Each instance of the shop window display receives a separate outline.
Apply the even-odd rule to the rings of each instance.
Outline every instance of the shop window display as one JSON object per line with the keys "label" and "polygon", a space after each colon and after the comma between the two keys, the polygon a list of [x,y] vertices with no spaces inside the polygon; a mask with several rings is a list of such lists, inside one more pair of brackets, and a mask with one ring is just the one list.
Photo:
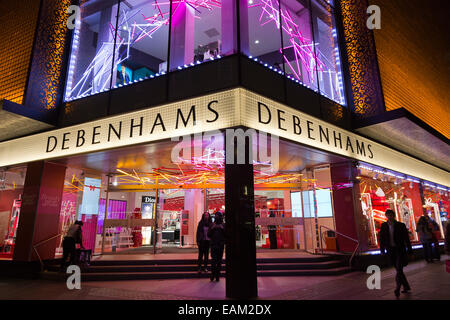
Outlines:
{"label": "shop window display", "polygon": [[[323,229],[324,235],[319,235],[319,227],[323,226],[333,230],[335,229],[333,202],[332,201],[331,180],[329,167],[325,166],[321,168],[316,168],[298,173],[278,173],[269,179],[259,176],[255,169],[255,211],[257,220],[265,223],[256,226],[257,247],[265,249],[273,248],[284,249],[316,250],[319,246],[320,236],[326,238],[327,229]],[[280,222],[286,218],[290,223],[286,225],[273,225],[263,218],[280,218]],[[325,250],[334,251],[338,248],[330,243],[324,245]],[[271,247],[271,232],[275,231],[276,245]],[[273,186],[272,181],[279,183],[279,189],[270,190],[269,185]]]}
{"label": "shop window display", "polygon": [[[411,241],[419,241],[418,235],[416,231],[416,225],[419,219],[423,214],[425,210],[432,219],[438,223],[439,230],[435,230],[439,239],[443,239],[443,234],[444,222],[441,220],[446,220],[449,203],[446,188],[440,191],[436,188],[427,187],[426,184],[414,178],[377,167],[365,165],[359,166],[359,175],[361,198],[362,213],[366,221],[366,225],[369,235],[369,246],[375,248],[379,246],[379,239],[378,237],[381,223],[386,222],[385,211],[391,208],[396,214],[396,219],[406,225]],[[421,188],[423,191],[423,195],[425,202],[422,201]]]}
{"label": "shop window display", "polygon": [[[333,8],[323,1],[299,0],[240,0],[172,1],[107,0],[100,3],[94,0],[86,0],[81,6],[81,19],[77,23],[74,31],[66,83],[65,100],[70,101],[163,75],[168,71],[176,71],[237,53],[238,48],[237,41],[239,33],[241,52],[264,66],[341,104],[346,105],[341,70],[341,66]],[[236,5],[240,6],[240,24],[237,23]]]}
{"label": "shop window display", "polygon": [[445,231],[446,224],[448,220],[448,214],[450,207],[450,199],[448,191],[437,187],[430,184],[424,184],[423,190],[425,203],[424,207],[429,217],[435,221],[439,227],[438,230],[433,230],[438,240],[443,240],[445,237]]}
{"label": "shop window display", "polygon": [[283,58],[285,65],[285,71],[287,76],[300,81],[300,83],[314,90],[318,91],[317,76],[317,64],[312,31],[310,9],[308,1],[301,2],[294,0],[281,0],[281,15],[283,35]]}
{"label": "shop window display", "polygon": [[344,91],[340,56],[337,38],[336,23],[335,23],[333,10],[331,6],[327,5],[320,0],[312,0],[312,23],[314,32],[315,50],[315,55],[317,66],[318,81],[320,93],[330,99],[342,105],[346,104]]}
{"label": "shop window display", "polygon": [[283,72],[282,40],[281,39],[281,22],[279,12],[279,2],[276,0],[241,0],[241,5],[240,16],[241,50],[244,54],[262,63],[267,67],[277,72]]}
{"label": "shop window display", "polygon": [[194,65],[205,61],[209,61],[227,55],[235,53],[236,49],[235,41],[236,37],[234,0],[211,1],[176,1],[172,2],[171,35],[170,69],[175,70]]}
{"label": "shop window display", "polygon": [[148,1],[144,2],[135,0],[129,0],[125,2],[121,0],[117,30],[116,45],[115,52],[119,53],[115,61],[115,68],[113,71],[113,75],[115,87],[120,86],[150,78],[157,74],[164,74],[167,70],[168,39],[169,37],[169,2]]}
{"label": "shop window display", "polygon": [[80,20],[76,24],[73,36],[72,50],[69,62],[69,67],[66,84],[65,99],[70,100],[79,98],[109,90],[112,83],[112,74],[113,60],[118,61],[119,56],[117,50],[119,47],[114,48],[117,9],[118,7],[118,0],[103,1],[101,5],[97,5],[94,1],[90,0],[81,5]]}
{"label": "shop window display", "polygon": [[15,168],[10,168],[7,170],[0,170],[0,258],[12,258],[14,250],[18,224],[20,220],[20,213],[21,203],[26,173],[26,167],[17,167]]}

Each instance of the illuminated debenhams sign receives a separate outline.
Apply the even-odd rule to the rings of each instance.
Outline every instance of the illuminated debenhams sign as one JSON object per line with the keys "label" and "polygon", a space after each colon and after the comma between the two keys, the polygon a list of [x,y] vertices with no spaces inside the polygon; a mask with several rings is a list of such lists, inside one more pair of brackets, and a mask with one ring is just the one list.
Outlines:
{"label": "illuminated debenhams sign", "polygon": [[[319,123],[308,119],[304,119],[299,115],[293,114],[288,117],[286,115],[286,111],[277,108],[273,111],[265,104],[259,101],[257,102],[258,118],[258,124],[267,125],[271,127],[276,127],[278,130],[287,132],[291,136],[303,136],[310,140],[312,144],[319,142],[321,144],[335,147],[350,153],[355,154],[372,159],[374,156],[371,143],[367,143],[367,140],[363,139],[353,138],[329,127],[323,123]],[[292,121],[290,125],[287,124],[288,121]]]}
{"label": "illuminated debenhams sign", "polygon": [[107,118],[0,143],[0,167],[40,160],[60,158],[78,154],[94,152],[199,133],[241,126],[251,128],[335,154],[370,163],[444,185],[450,185],[449,173],[358,135],[246,90],[239,88],[179,102]]}
{"label": "illuminated debenhams sign", "polygon": [[[221,116],[218,109],[219,100],[210,100],[203,106],[194,104],[185,112],[180,108],[176,108],[174,119],[172,112],[165,118],[162,112],[149,115],[140,115],[125,120],[117,119],[102,125],[92,125],[87,128],[80,128],[76,130],[68,130],[57,135],[49,135],[47,138],[46,153],[52,153],[58,150],[63,151],[73,149],[82,148],[87,145],[104,145],[124,139],[129,141],[144,136],[151,136],[155,133],[175,132],[181,128],[200,126],[202,122],[197,121],[199,110],[205,107],[206,116],[203,120],[207,123],[213,123],[220,120]],[[357,138],[352,139],[350,136],[329,128],[327,125],[318,123],[304,118],[300,115],[293,114],[288,118],[285,111],[277,108],[273,109],[259,100],[257,104],[258,124],[270,127],[275,127],[294,136],[303,136],[315,144],[319,143],[338,148],[348,153],[362,156],[372,160],[374,156],[371,144]]]}
{"label": "illuminated debenhams sign", "polygon": [[[154,114],[144,114],[124,120],[120,119],[115,119],[106,124],[92,125],[87,128],[79,128],[75,131],[70,129],[58,135],[48,135],[47,140],[46,153],[52,153],[59,149],[63,151],[73,149],[82,148],[87,145],[100,145],[123,140],[130,140],[145,136],[151,136],[155,133],[163,133],[169,131],[174,132],[182,128],[194,127],[198,125],[197,116],[200,106],[193,104],[187,112],[183,112],[182,108],[176,108],[176,115],[174,121],[172,113],[167,113],[165,118],[165,113],[161,112]],[[210,114],[203,119],[207,123],[215,123],[219,118],[219,112],[213,107],[220,102],[216,100],[212,100],[207,103],[206,112]]]}

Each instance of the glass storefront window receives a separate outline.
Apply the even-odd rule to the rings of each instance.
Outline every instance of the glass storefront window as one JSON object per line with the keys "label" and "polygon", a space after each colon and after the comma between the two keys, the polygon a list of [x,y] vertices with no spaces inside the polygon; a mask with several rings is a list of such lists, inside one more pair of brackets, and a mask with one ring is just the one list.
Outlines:
{"label": "glass storefront window", "polygon": [[[261,176],[255,168],[255,203],[256,225],[256,240],[257,248],[266,249],[297,249],[309,251],[314,251],[320,248],[320,236],[324,250],[336,251],[337,247],[326,241],[328,230],[335,230],[334,211],[332,198],[330,170],[328,166],[300,172],[279,172],[272,175]],[[319,232],[324,233],[319,236]]]}
{"label": "glass storefront window", "polygon": [[283,71],[283,60],[281,46],[281,22],[279,12],[279,4],[278,0],[240,0],[240,15],[241,51],[246,55],[262,63],[275,71]]}
{"label": "glass storefront window", "polygon": [[424,199],[425,202],[424,207],[429,217],[435,221],[438,227],[433,230],[438,240],[443,240],[445,237],[445,229],[448,219],[448,215],[450,208],[450,200],[449,193],[441,188],[436,187],[426,183],[423,187]]}
{"label": "glass storefront window", "polygon": [[120,12],[118,22],[116,44],[116,51],[118,55],[115,59],[115,67],[113,71],[113,83],[115,87],[120,86],[150,78],[156,75],[163,74],[167,71],[167,63],[169,28],[169,8],[170,6],[168,2],[160,3],[157,1],[122,1],[120,7]]}
{"label": "glass storefront window", "polygon": [[221,1],[191,2],[177,1],[172,3],[171,36],[170,69],[175,70],[207,61],[227,55],[235,53],[235,40],[236,36],[235,27],[235,8],[234,0],[223,0]]}
{"label": "glass storefront window", "polygon": [[369,247],[379,247],[379,232],[382,223],[386,221],[385,212],[388,208],[394,210],[397,220],[405,223],[412,241],[418,240],[416,230],[415,223],[422,214],[421,206],[422,206],[418,184],[412,181],[407,182],[406,177],[385,171],[368,167],[360,167],[359,181],[360,181],[362,213],[365,221],[365,227],[368,232],[369,237],[368,242]]}
{"label": "glass storefront window", "polygon": [[396,214],[396,220],[405,224],[412,242],[417,242],[421,239],[416,231],[418,220],[426,213],[430,218],[436,222],[436,227],[434,231],[437,240],[444,240],[444,233],[445,225],[448,219],[448,212],[450,205],[449,191],[445,188],[436,186],[402,174],[389,171],[385,169],[367,165],[360,165],[358,178],[360,183],[362,214],[365,219],[365,227],[368,232],[369,240],[368,238],[369,247],[375,248],[379,247],[379,234],[381,223],[386,222],[385,211],[389,209],[393,210]]}
{"label": "glass storefront window", "polygon": [[341,64],[337,36],[336,24],[335,24],[333,11],[331,7],[318,0],[312,0],[312,22],[314,33],[315,48],[317,64],[317,71],[320,93],[330,99],[342,105],[346,105],[343,83]]}
{"label": "glass storefront window", "polygon": [[317,71],[313,38],[311,27],[310,11],[308,2],[299,2],[295,0],[281,0],[281,14],[283,30],[283,43],[285,70],[288,77],[313,90],[317,91],[318,87],[317,82]]}
{"label": "glass storefront window", "polygon": [[18,225],[20,218],[21,201],[22,197],[25,180],[26,172],[27,171],[26,167],[15,167],[17,168],[0,169],[0,258],[12,258],[14,249]]}
{"label": "glass storefront window", "polygon": [[65,99],[70,100],[79,98],[109,90],[111,88],[113,60],[117,61],[118,57],[118,53],[114,49],[114,44],[116,24],[117,6],[117,0],[103,1],[100,5],[95,1],[90,0],[84,3],[81,7],[81,16],[75,27],[66,86]]}
{"label": "glass storefront window", "polygon": [[[65,95],[66,102],[158,76],[170,71],[191,67],[206,61],[237,53],[237,41],[239,33],[241,52],[270,69],[339,103],[346,105],[333,9],[328,2],[316,0],[229,0],[196,2],[174,1],[159,2],[155,0],[146,1],[130,0],[126,1],[116,0],[103,1],[87,0],[81,6],[81,16],[74,31]],[[240,30],[237,30],[237,5],[239,5]]]}

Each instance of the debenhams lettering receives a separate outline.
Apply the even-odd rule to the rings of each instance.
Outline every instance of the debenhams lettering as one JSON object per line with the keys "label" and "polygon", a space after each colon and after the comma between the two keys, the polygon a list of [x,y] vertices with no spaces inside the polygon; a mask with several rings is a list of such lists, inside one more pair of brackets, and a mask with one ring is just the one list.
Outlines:
{"label": "debenhams lettering", "polygon": [[[68,131],[58,135],[51,135],[47,137],[46,152],[51,153],[57,150],[66,150],[80,148],[84,146],[101,144],[106,148],[108,143],[125,140],[131,144],[135,138],[162,132],[175,132],[179,129],[199,127],[203,122],[198,120],[199,106],[193,104],[189,110],[182,111],[179,107],[175,112],[163,113],[157,113],[151,116],[146,114],[125,120],[117,120],[102,125],[98,123],[88,124],[89,128]],[[311,141],[311,145],[326,149],[330,147],[338,148],[347,152],[372,159],[374,156],[371,144],[337,131],[319,123],[301,117],[300,113],[294,114],[289,118],[286,111],[275,108],[271,108],[265,103],[257,102],[258,123],[264,127],[273,128],[306,138]],[[217,122],[220,118],[219,105],[219,100],[212,100],[206,105],[205,122],[210,123]]]}
{"label": "debenhams lettering", "polygon": [[286,111],[279,109],[271,108],[267,105],[261,102],[258,102],[258,123],[277,128],[278,130],[285,131],[298,136],[303,136],[310,140],[312,145],[316,144],[319,147],[330,149],[326,146],[332,146],[351,153],[372,159],[374,156],[371,144],[350,136],[309,120],[304,120],[299,116],[292,113],[292,117],[286,117]]}
{"label": "debenhams lettering", "polygon": [[[116,123],[108,123],[105,125],[95,125],[87,129],[80,129],[63,133],[59,138],[54,135],[48,136],[47,143],[46,152],[50,153],[58,149],[63,150],[67,150],[75,148],[80,148],[89,144],[94,145],[107,143],[124,139],[128,140],[145,135],[151,135],[157,132],[164,132],[198,125],[197,120],[197,106],[193,105],[188,112],[183,112],[179,107],[176,111],[176,121],[165,119],[162,113],[158,113],[151,118],[147,118],[145,115],[127,120],[114,121]],[[218,102],[216,99],[207,103],[207,112],[209,117],[205,118],[207,123],[212,123],[218,120],[219,114],[214,107]]]}

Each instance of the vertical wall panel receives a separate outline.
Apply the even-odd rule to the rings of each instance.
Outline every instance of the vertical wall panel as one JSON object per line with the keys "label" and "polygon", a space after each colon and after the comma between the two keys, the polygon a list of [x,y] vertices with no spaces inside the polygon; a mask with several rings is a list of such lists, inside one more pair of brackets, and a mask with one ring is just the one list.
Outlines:
{"label": "vertical wall panel", "polygon": [[0,0],[0,42],[1,46],[0,57],[0,99],[5,99],[20,104],[23,102],[31,56],[39,9],[40,0]]}
{"label": "vertical wall panel", "polygon": [[367,28],[366,23],[368,16],[366,12],[368,5],[366,0],[341,0],[340,5],[346,54],[347,53],[351,95],[353,99],[349,103],[356,118],[365,118],[381,114],[385,110],[378,69],[376,51],[372,31]]}
{"label": "vertical wall panel", "polygon": [[68,20],[67,8],[71,4],[71,0],[43,0],[32,57],[32,61],[29,80],[24,104],[36,111],[40,116],[41,120],[48,122],[56,122],[57,113],[56,112],[60,102],[63,91],[65,81],[64,77],[65,73],[65,59],[68,49],[69,30],[67,27],[67,18]]}
{"label": "vertical wall panel", "polygon": [[448,15],[450,7],[448,0],[435,0],[431,1],[415,0],[403,1],[381,0],[370,0],[371,4],[380,5],[382,21],[381,29],[374,32],[385,102],[387,110],[404,108],[450,139],[450,137],[450,69],[450,26]]}

